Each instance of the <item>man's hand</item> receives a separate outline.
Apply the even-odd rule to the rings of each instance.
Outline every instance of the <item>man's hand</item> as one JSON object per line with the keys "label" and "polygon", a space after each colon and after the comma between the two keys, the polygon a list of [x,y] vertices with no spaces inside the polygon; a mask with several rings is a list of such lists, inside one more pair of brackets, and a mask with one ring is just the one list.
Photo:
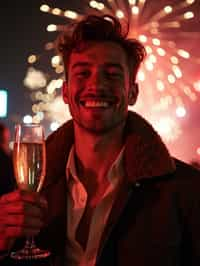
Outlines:
{"label": "man's hand", "polygon": [[46,218],[47,210],[47,202],[39,193],[33,192],[29,192],[16,190],[16,191],[6,194],[0,197],[0,251],[4,251],[10,249],[13,244],[15,239],[19,237],[28,236],[32,236],[37,235],[42,227],[44,226]]}

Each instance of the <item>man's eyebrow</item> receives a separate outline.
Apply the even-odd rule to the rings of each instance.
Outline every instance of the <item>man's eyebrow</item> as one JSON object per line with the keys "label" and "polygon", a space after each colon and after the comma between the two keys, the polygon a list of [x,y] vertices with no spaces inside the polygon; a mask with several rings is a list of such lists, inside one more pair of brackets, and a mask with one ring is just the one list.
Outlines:
{"label": "man's eyebrow", "polygon": [[[112,68],[117,68],[122,71],[123,71],[123,68],[121,64],[119,63],[108,62],[104,64],[103,65],[108,68],[114,67]],[[88,62],[80,61],[82,62],[77,62],[72,65],[72,69],[79,67],[90,67],[92,64]]]}
{"label": "man's eyebrow", "polygon": [[107,67],[111,67],[121,69],[119,70],[123,71],[123,68],[121,64],[119,63],[105,63],[106,68]]}
{"label": "man's eyebrow", "polygon": [[77,67],[85,67],[90,66],[92,65],[88,62],[76,62],[76,63],[72,65],[72,69],[73,69]]}

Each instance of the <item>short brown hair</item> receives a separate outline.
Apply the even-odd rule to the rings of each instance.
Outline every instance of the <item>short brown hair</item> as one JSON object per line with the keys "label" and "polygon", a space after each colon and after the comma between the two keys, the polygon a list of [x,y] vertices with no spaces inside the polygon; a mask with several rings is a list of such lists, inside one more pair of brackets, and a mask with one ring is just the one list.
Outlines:
{"label": "short brown hair", "polygon": [[79,52],[84,48],[87,42],[94,41],[102,42],[105,41],[110,41],[119,44],[123,49],[127,57],[128,66],[131,74],[135,80],[138,69],[141,63],[144,59],[146,52],[144,47],[138,40],[134,39],[128,39],[128,30],[123,34],[123,29],[121,24],[115,17],[108,15],[97,16],[95,15],[88,15],[82,20],[71,25],[68,31],[63,32],[62,34],[58,36],[56,44],[56,49],[58,53],[62,56],[64,63],[66,74],[66,79],[68,74],[67,71],[70,56],[73,51]]}

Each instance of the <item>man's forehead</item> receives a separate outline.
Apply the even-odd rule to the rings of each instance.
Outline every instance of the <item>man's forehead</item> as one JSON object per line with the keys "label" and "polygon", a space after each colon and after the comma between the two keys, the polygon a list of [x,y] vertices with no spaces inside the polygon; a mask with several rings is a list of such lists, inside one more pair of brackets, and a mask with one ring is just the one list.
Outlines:
{"label": "man's forehead", "polygon": [[116,63],[125,63],[126,59],[126,56],[124,50],[118,44],[111,42],[102,42],[98,43],[96,42],[92,42],[94,43],[90,43],[87,45],[82,49],[78,51],[73,51],[71,54],[70,59],[70,63],[74,63],[78,61],[92,61],[97,62],[97,59],[99,62]]}

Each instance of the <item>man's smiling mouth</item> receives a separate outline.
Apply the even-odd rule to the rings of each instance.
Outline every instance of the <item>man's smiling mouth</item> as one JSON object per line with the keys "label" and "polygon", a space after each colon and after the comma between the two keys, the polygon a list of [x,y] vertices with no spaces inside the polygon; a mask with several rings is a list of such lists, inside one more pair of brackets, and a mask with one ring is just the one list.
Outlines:
{"label": "man's smiling mouth", "polygon": [[94,108],[92,107],[97,107],[106,108],[112,105],[108,102],[106,101],[105,101],[89,100],[87,101],[81,101],[81,105],[83,105],[85,107]]}
{"label": "man's smiling mouth", "polygon": [[110,100],[104,99],[82,99],[81,101],[80,99],[80,103],[83,107],[90,108],[108,108],[116,104],[117,104],[117,100],[115,99],[108,99]]}

